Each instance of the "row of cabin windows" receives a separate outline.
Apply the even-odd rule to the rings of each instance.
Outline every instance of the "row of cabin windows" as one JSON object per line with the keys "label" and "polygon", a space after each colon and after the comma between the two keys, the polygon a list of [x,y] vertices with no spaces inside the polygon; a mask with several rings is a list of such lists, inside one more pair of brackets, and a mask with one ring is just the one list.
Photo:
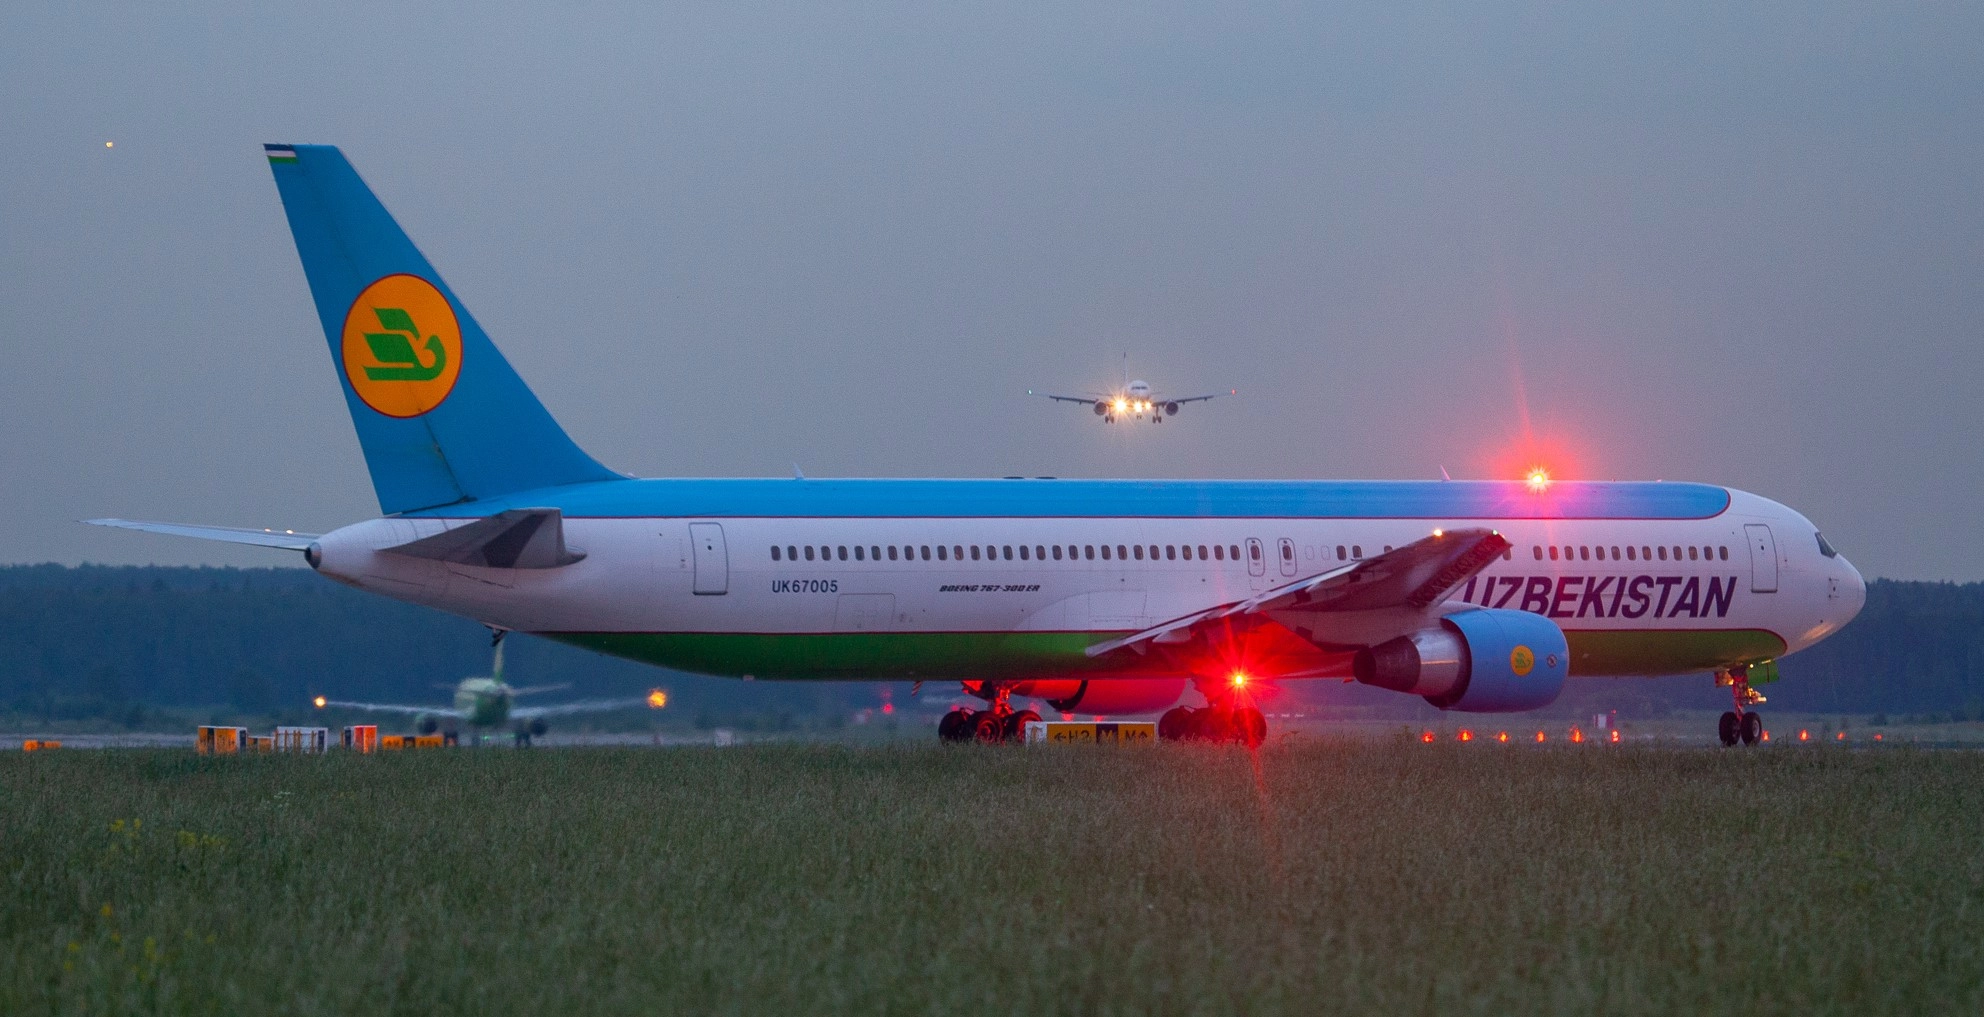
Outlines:
{"label": "row of cabin windows", "polygon": [[[1183,560],[1240,561],[1239,545],[1209,545],[1022,545],[923,545],[853,546],[771,545],[771,560],[808,561],[849,561],[863,561],[934,560],[942,561],[955,560],[1016,560],[1026,561],[1093,560],[1110,560]],[[1259,552],[1256,546],[1252,551],[1258,559]]]}
{"label": "row of cabin windows", "polygon": [[[1609,548],[1609,560],[1662,560],[1683,561],[1684,546],[1674,546],[1670,549],[1666,546],[1641,546],[1636,548],[1630,545],[1623,548],[1624,554],[1622,559],[1620,545]],[[1594,556],[1599,560],[1608,560],[1607,548],[1602,546],[1566,546],[1559,546],[1533,546],[1534,559],[1545,560],[1546,551],[1549,560],[1592,560]],[[1686,560],[1729,560],[1729,552],[1727,546],[1685,546]]]}

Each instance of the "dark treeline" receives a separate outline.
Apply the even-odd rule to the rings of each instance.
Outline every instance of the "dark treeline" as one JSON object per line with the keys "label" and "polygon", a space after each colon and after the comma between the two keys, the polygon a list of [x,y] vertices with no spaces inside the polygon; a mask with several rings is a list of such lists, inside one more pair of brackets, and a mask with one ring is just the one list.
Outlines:
{"label": "dark treeline", "polygon": [[[352,590],[301,569],[236,569],[41,565],[0,567],[0,703],[23,715],[115,715],[134,704],[173,707],[225,706],[252,713],[288,709],[320,691],[340,698],[444,702],[454,680],[489,671],[489,634],[473,622]],[[1766,689],[1774,708],[1819,712],[1984,718],[1984,584],[1871,582],[1866,609],[1843,633],[1782,663],[1784,680]],[[875,705],[881,691],[872,683],[748,683],[675,674],[528,637],[511,637],[507,676],[519,684],[571,683],[573,696],[627,696],[665,685],[686,713],[816,715]],[[1639,713],[1719,707],[1727,695],[1705,678],[1574,681],[1562,709],[1623,708]],[[1301,702],[1373,708],[1408,716],[1428,707],[1378,690],[1327,683],[1290,691]],[[952,688],[926,693],[948,701]]]}
{"label": "dark treeline", "polygon": [[[478,623],[351,589],[300,568],[259,569],[37,565],[0,567],[0,705],[19,715],[62,719],[97,716],[129,718],[138,704],[165,707],[223,707],[257,715],[300,708],[313,694],[367,701],[448,703],[455,681],[491,671],[490,633]],[[637,696],[658,685],[669,689],[675,717],[797,716],[844,710],[880,702],[872,684],[801,685],[742,682],[677,674],[531,637],[510,636],[506,646],[506,678],[519,685],[572,684],[570,690],[545,699]]]}

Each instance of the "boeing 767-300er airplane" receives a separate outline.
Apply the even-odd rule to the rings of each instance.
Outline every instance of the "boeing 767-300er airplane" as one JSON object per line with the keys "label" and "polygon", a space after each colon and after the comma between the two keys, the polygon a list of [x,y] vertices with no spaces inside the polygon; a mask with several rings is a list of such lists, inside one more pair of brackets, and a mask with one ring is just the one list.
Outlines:
{"label": "boeing 767-300er airplane", "polygon": [[[769,679],[957,680],[987,708],[952,711],[939,728],[947,739],[1009,740],[1033,714],[1010,703],[1029,696],[1064,711],[1116,714],[1163,711],[1161,735],[1259,742],[1266,725],[1249,692],[1255,682],[1352,678],[1457,711],[1524,711],[1553,702],[1569,676],[1713,674],[1734,693],[1719,734],[1728,745],[1760,736],[1752,682],[1776,677],[1776,660],[1825,638],[1853,618],[1865,600],[1862,578],[1800,513],[1754,494],[1696,483],[703,479],[631,479],[602,466],[572,442],[334,146],[265,147],[383,514],[322,535],[99,519],[129,528],[298,550],[316,570],[357,588],[599,651],[696,673]],[[1206,697],[1204,708],[1174,706],[1191,685]]]}

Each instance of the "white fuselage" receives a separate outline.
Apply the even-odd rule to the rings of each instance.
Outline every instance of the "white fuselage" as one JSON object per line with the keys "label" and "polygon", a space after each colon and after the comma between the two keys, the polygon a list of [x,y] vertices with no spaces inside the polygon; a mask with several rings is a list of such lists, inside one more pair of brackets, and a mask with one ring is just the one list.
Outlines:
{"label": "white fuselage", "polygon": [[[756,666],[796,678],[748,649],[753,637],[858,635],[890,650],[839,664],[820,658],[820,677],[846,677],[850,666],[875,679],[948,676],[921,651],[903,649],[927,637],[961,636],[1018,647],[1027,635],[1123,633],[1244,597],[1419,540],[1436,528],[1491,525],[1514,547],[1447,598],[1446,610],[1475,605],[1532,611],[1554,619],[1571,642],[1575,675],[1689,673],[1797,651],[1835,631],[1858,612],[1865,595],[1860,576],[1844,558],[1823,554],[1812,525],[1789,508],[1756,496],[1731,491],[1728,509],[1708,519],[1668,520],[1343,518],[711,517],[566,518],[566,537],[585,560],[554,570],[504,570],[451,565],[381,550],[473,520],[440,518],[378,519],[339,530],[322,539],[321,571],[353,585],[515,630],[562,636],[658,635],[677,648],[723,636],[722,647],[656,652],[654,662],[723,674],[750,674]],[[1036,645],[1019,654],[1028,667],[1054,669]]]}

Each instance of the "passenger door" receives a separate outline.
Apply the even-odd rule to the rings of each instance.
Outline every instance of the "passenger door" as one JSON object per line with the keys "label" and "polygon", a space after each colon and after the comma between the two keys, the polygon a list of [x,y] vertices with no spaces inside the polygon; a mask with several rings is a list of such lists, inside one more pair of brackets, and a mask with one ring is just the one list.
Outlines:
{"label": "passenger door", "polygon": [[693,523],[689,526],[694,564],[694,581],[693,592],[698,595],[722,595],[727,593],[728,567],[724,531],[719,523]]}
{"label": "passenger door", "polygon": [[1745,524],[1752,569],[1752,592],[1763,593],[1776,592],[1778,585],[1778,561],[1773,534],[1766,524]]}

